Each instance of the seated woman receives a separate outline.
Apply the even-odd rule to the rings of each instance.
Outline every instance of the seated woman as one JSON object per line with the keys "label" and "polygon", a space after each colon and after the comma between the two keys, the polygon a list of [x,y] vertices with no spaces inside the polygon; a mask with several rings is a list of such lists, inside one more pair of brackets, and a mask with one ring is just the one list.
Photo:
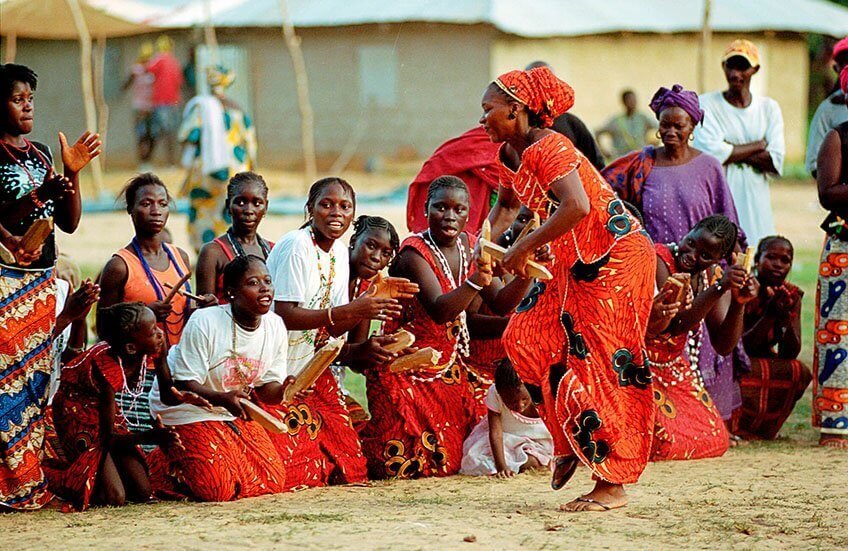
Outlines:
{"label": "seated woman", "polygon": [[[190,300],[178,292],[171,297],[171,286],[177,285],[184,274],[190,273],[190,263],[185,251],[164,242],[163,231],[169,217],[171,197],[163,181],[153,173],[143,173],[131,178],[122,192],[126,202],[126,209],[134,226],[134,236],[130,243],[116,252],[104,267],[100,282],[101,291],[98,312],[102,309],[121,302],[140,301],[146,305],[154,312],[169,346],[175,345],[180,339],[191,308]],[[142,389],[142,398],[140,402],[128,393],[120,392],[116,399],[124,410],[130,430],[142,432],[152,428],[152,420],[145,401],[153,384],[154,375],[152,371],[147,373]],[[208,295],[202,306],[215,303],[214,296]],[[191,285],[187,281],[181,288],[191,292]]]}
{"label": "seated woman", "polygon": [[752,363],[752,370],[740,380],[743,402],[736,419],[738,432],[744,437],[770,439],[774,438],[811,381],[812,376],[808,367],[796,359],[801,349],[801,305],[803,291],[786,280],[793,263],[794,249],[789,239],[779,236],[765,237],[759,244],[755,258],[760,291],[757,297],[747,305],[744,320],[743,343]]}
{"label": "seated woman", "polygon": [[[724,454],[730,443],[729,434],[716,407],[706,389],[696,365],[702,339],[702,319],[718,353],[725,355],[732,352],[742,333],[742,322],[745,304],[755,298],[759,287],[755,278],[748,276],[741,265],[732,264],[720,275],[716,265],[732,251],[737,239],[737,227],[726,216],[714,215],[703,219],[677,244],[656,244],[657,263],[656,284],[660,290],[673,273],[691,274],[688,292],[695,295],[690,308],[679,311],[680,303],[665,300],[655,301],[646,342],[654,384],[653,389],[657,411],[651,457],[653,461],[715,457]],[[656,317],[665,318],[658,323]]]}
{"label": "seated woman", "polygon": [[410,236],[401,245],[401,251],[390,269],[391,276],[404,277],[419,285],[420,291],[415,298],[404,299],[402,319],[385,324],[384,330],[387,335],[403,328],[416,336],[415,347],[431,347],[441,353],[440,364],[406,372],[392,372],[386,364],[366,369],[368,402],[372,418],[360,432],[363,450],[367,458],[369,474],[373,479],[452,475],[459,471],[464,440],[478,419],[475,402],[466,371],[465,359],[468,355],[469,338],[465,311],[479,293],[496,314],[507,314],[519,303],[531,280],[517,277],[508,285],[492,284],[491,265],[478,259],[474,270],[472,254],[476,239],[463,232],[469,212],[469,196],[465,185],[458,177],[444,176],[434,180],[430,185],[425,206],[429,227],[428,231]]}
{"label": "seated woman", "polygon": [[232,224],[226,233],[203,245],[197,261],[197,288],[199,294],[214,294],[220,304],[227,302],[223,292],[222,277],[224,267],[236,257],[252,255],[267,259],[273,244],[258,235],[258,227],[267,212],[268,204],[268,188],[262,176],[253,172],[238,172],[231,178],[227,187],[226,209],[232,220]]}
{"label": "seated woman", "polygon": [[140,433],[130,433],[124,409],[116,400],[116,394],[122,391],[131,394],[137,400],[141,397],[145,373],[156,372],[154,362],[163,363],[166,350],[164,334],[151,310],[139,302],[117,304],[99,311],[101,334],[104,340],[64,366],[59,388],[53,400],[53,419],[60,444],[68,463],[57,468],[45,463],[49,486],[59,496],[72,502],[78,510],[85,510],[92,504],[122,506],[126,501],[145,502],[152,496],[145,457],[138,444],[161,445],[167,448],[180,444],[176,433],[159,425]]}
{"label": "seated woman", "polygon": [[[283,236],[268,256],[268,264],[275,286],[275,311],[282,317],[288,330],[288,368],[291,375],[298,376],[316,352],[333,336],[342,336],[364,320],[385,320],[400,313],[400,308],[396,300],[366,296],[349,301],[349,266],[348,249],[340,239],[350,226],[355,211],[355,192],[347,181],[332,177],[319,180],[312,185],[305,207],[309,217],[304,226]],[[273,413],[282,417],[289,428],[288,434],[272,434],[273,442],[286,465],[288,488],[359,482],[366,480],[365,460],[337,381],[329,368],[313,383],[310,396],[291,404],[268,404]]]}
{"label": "seated woman", "polygon": [[462,464],[460,473],[467,475],[496,475],[503,478],[508,478],[525,471],[549,466],[554,454],[552,437],[538,413],[529,393],[508,359],[502,359],[497,365],[494,377],[494,385],[489,388],[486,396],[487,414],[474,428],[464,443]]}
{"label": "seated woman", "polygon": [[202,501],[224,501],[282,492],[285,486],[285,469],[264,427],[249,419],[242,402],[253,397],[265,403],[279,404],[282,400],[286,379],[287,334],[282,320],[270,311],[273,300],[273,284],[263,260],[252,255],[235,259],[225,267],[223,284],[230,303],[199,310],[189,320],[179,343],[169,350],[167,361],[170,374],[177,391],[193,393],[208,402],[208,408],[192,403],[180,403],[163,390],[165,385],[157,377],[150,395],[150,411],[179,435],[182,446],[155,450],[150,455],[151,474],[157,494],[170,497],[180,496]]}

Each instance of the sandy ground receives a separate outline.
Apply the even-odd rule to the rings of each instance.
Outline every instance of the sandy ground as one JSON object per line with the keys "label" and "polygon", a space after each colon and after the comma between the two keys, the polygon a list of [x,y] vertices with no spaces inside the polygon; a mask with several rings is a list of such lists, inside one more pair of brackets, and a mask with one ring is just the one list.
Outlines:
{"label": "sandy ground", "polygon": [[[780,440],[738,447],[719,459],[650,465],[639,484],[630,489],[631,506],[615,512],[572,514],[558,512],[556,507],[590,488],[588,471],[581,469],[567,488],[557,494],[549,489],[547,474],[522,475],[508,481],[462,477],[448,479],[376,483],[367,487],[334,487],[225,504],[162,503],[118,509],[95,509],[83,514],[63,514],[49,510],[25,515],[0,515],[3,548],[112,548],[132,545],[146,549],[223,549],[304,547],[310,549],[363,548],[386,549],[462,548],[555,549],[589,546],[596,548],[639,549],[650,547],[770,549],[845,548],[848,544],[846,474],[848,470],[848,453],[819,448],[809,424],[810,397],[808,392],[785,427]],[[816,229],[820,216],[812,184],[775,184],[773,201],[779,230],[791,238],[799,249],[797,271],[807,292],[806,311],[812,312],[814,267],[803,265],[814,263],[821,237]],[[90,271],[105,262],[110,253],[127,242],[132,234],[125,214],[88,215],[78,234],[60,237],[60,246]],[[299,224],[297,217],[274,217],[263,224],[263,234],[273,239]],[[169,223],[178,244],[187,245],[183,217],[176,217]],[[403,228],[403,207],[388,206],[378,211]],[[810,358],[809,325],[803,358]]]}

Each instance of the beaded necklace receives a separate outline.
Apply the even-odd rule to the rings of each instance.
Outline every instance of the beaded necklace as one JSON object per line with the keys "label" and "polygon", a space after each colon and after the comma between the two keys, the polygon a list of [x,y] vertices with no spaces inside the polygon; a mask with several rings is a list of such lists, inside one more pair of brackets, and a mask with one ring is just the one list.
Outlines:
{"label": "beaded necklace", "polygon": [[[431,250],[434,256],[438,262],[442,271],[448,280],[450,289],[455,290],[466,279],[468,271],[468,263],[465,251],[465,247],[459,237],[457,239],[457,247],[459,251],[459,273],[455,276],[446,257],[433,239],[428,228],[428,231],[419,234]],[[467,357],[470,353],[469,349],[470,337],[467,326],[466,319],[466,313],[463,309],[457,319],[459,330],[457,341],[459,351],[462,356]]]}
{"label": "beaded necklace", "polygon": [[[161,301],[166,295],[163,287],[153,273],[151,268],[144,256],[139,245],[136,237],[133,237],[131,243],[134,253],[140,261],[147,278],[154,290],[158,301]],[[169,264],[173,265],[179,277],[182,278],[184,274],[170,249],[163,243],[161,245],[169,260]],[[186,298],[186,303],[181,314],[186,322],[188,317],[190,298]],[[165,320],[166,333],[170,340],[170,336],[176,336],[176,334],[170,330],[169,321]],[[191,286],[189,281],[185,281],[186,292],[191,293]]]}
{"label": "beaded necklace", "polygon": [[[122,376],[122,387],[120,394],[130,396],[130,403],[128,409],[129,412],[136,412],[136,405],[139,398],[144,392],[144,385],[147,374],[147,355],[142,357],[140,370],[138,380],[134,389],[128,388],[128,382],[120,356],[118,354],[117,359]],[[125,410],[121,405],[120,401],[116,399],[116,406],[121,417],[126,421],[129,426],[140,426],[137,412],[135,416],[136,423],[131,422]]]}
{"label": "beaded necklace", "polygon": [[[321,257],[320,248],[317,243],[313,229],[310,225],[308,229],[313,246],[315,249],[320,282],[318,293],[323,292],[317,305],[313,302],[308,305],[310,309],[322,310],[330,307],[330,300],[335,277],[335,270],[336,258],[332,245],[329,252],[330,260],[327,276],[322,270]],[[293,346],[306,342],[312,347],[313,351],[323,345],[329,338],[329,334],[326,327],[323,326],[317,329],[310,329],[301,331],[301,336],[291,340],[288,345]],[[306,356],[299,358],[292,358],[293,361],[302,360]]]}
{"label": "beaded necklace", "polygon": [[[235,319],[235,315],[231,313],[232,327],[232,334],[231,349],[229,355],[221,362],[228,362],[228,364],[233,370],[232,372],[238,380],[238,384],[241,389],[249,394],[253,389],[253,383],[259,374],[255,365],[251,365],[250,359],[237,353],[237,323]],[[267,330],[263,329],[262,344],[259,353],[258,362],[261,363],[264,353],[267,336]],[[260,318],[259,325],[250,331],[258,330],[260,327],[264,327]]]}
{"label": "beaded necklace", "polygon": [[[232,227],[227,229],[226,235],[232,249],[235,253],[236,257],[243,257],[247,255],[242,246],[234,234]],[[270,248],[267,242],[257,234],[256,239],[259,246],[262,251],[264,260],[265,258],[266,260],[270,252]]]}
{"label": "beaded necklace", "polygon": [[50,177],[53,172],[53,167],[39,150],[28,140],[24,137],[25,147],[23,148],[18,148],[14,145],[8,144],[3,140],[0,140],[0,144],[6,153],[26,174],[32,185],[32,189],[38,188],[38,186],[34,177],[24,164],[8,149],[11,147],[25,154],[32,150],[33,150],[38,158],[45,166],[47,171],[45,177],[46,178]]}

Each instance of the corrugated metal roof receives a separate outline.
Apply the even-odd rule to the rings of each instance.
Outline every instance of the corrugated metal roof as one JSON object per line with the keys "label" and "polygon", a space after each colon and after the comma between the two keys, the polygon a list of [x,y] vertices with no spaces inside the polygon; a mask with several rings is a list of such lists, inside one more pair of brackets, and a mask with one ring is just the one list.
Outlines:
{"label": "corrugated metal roof", "polygon": [[[486,23],[506,33],[528,37],[569,36],[615,32],[692,32],[700,30],[703,0],[287,0],[293,24],[299,27],[326,27],[380,23],[429,22],[464,24]],[[848,9],[824,0],[713,0],[711,24],[714,31],[777,31],[810,32],[838,36],[848,35]],[[261,27],[282,25],[279,0],[212,0],[212,23],[218,27]],[[167,8],[161,0],[91,0],[109,9],[127,11],[121,8],[122,2],[146,3],[161,16],[145,19],[156,25],[175,28],[203,25],[204,19],[203,0],[187,0],[182,3],[172,1]]]}

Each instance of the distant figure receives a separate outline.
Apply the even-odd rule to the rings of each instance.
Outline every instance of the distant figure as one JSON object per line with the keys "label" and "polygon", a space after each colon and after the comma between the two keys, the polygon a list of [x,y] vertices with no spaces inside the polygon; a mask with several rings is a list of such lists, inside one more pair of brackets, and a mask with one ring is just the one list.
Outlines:
{"label": "distant figure", "polygon": [[[466,183],[470,197],[470,209],[465,230],[473,234],[478,234],[483,221],[487,217],[498,188],[498,176],[497,155],[500,145],[492,142],[482,126],[477,126],[458,136],[448,140],[438,147],[425,163],[409,187],[407,203],[407,228],[413,232],[426,231],[428,224],[423,207],[430,183],[439,176],[448,175],[459,177]],[[604,167],[604,159],[592,134],[578,117],[569,113],[564,113],[555,119],[552,128],[569,139],[599,171]],[[525,70],[540,67],[550,67],[545,61],[535,61],[528,65]]]}
{"label": "distant figure", "polygon": [[151,170],[150,160],[153,150],[154,141],[153,134],[153,87],[155,78],[147,69],[147,65],[153,55],[153,44],[148,41],[141,45],[137,59],[131,68],[131,73],[123,85],[122,90],[130,89],[134,119],[139,167],[139,172],[147,172]]}
{"label": "distant figure", "polygon": [[227,183],[236,173],[253,170],[256,157],[256,145],[254,129],[250,117],[224,94],[235,78],[235,74],[220,66],[207,69],[207,79],[211,93],[194,97],[186,106],[183,121],[179,131],[179,140],[184,146],[182,164],[188,171],[182,192],[190,198],[189,235],[192,245],[198,252],[203,244],[226,232],[231,220],[226,204],[227,192]]}
{"label": "distant figure", "polygon": [[602,135],[609,135],[612,140],[612,151],[603,151],[608,158],[615,158],[620,157],[632,151],[641,149],[647,144],[646,135],[649,131],[655,131],[657,127],[656,123],[647,115],[636,110],[637,100],[635,93],[628,89],[622,93],[621,100],[625,108],[625,112],[612,118],[600,129],[596,133],[599,139]]}
{"label": "distant figure", "polygon": [[154,111],[153,122],[153,136],[156,141],[164,140],[168,165],[175,166],[176,134],[180,120],[179,106],[182,100],[181,89],[184,80],[182,66],[172,53],[173,43],[169,37],[162,35],[156,41],[157,54],[150,62],[147,67],[147,71],[154,76],[152,98]]}
{"label": "distant figure", "polygon": [[[826,134],[844,122],[848,122],[848,109],[846,109],[846,96],[841,90],[837,81],[834,91],[825,100],[821,102],[816,110],[811,122],[808,134],[808,139],[806,155],[806,168],[815,178],[817,170],[817,157]],[[848,36],[834,44],[832,56],[834,70],[838,76],[843,68],[848,65]]]}
{"label": "distant figure", "polygon": [[718,158],[725,167],[726,180],[733,196],[740,224],[746,235],[749,243],[757,243],[764,237],[775,233],[768,183],[768,175],[779,175],[782,171],[785,152],[783,119],[779,105],[771,98],[752,95],[750,88],[751,79],[760,69],[760,58],[756,46],[749,41],[741,39],[732,41],[722,57],[722,65],[728,85],[727,90],[701,94],[700,102],[705,114],[703,124],[695,129],[693,146]]}

